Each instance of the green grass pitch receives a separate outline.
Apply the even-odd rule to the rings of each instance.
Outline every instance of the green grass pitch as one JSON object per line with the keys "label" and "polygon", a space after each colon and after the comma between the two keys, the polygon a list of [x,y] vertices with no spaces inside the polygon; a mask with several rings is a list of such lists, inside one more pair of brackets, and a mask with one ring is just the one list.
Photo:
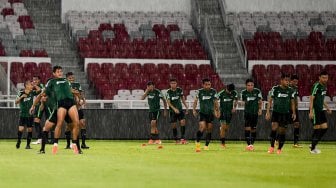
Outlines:
{"label": "green grass pitch", "polygon": [[144,187],[148,188],[153,187],[157,188],[166,187],[172,188],[187,187],[205,187],[209,188],[218,187],[249,187],[285,188],[296,187],[316,187],[323,188],[328,187],[332,188],[336,187],[336,142],[328,143],[323,142],[317,146],[323,152],[318,155],[309,154],[308,143],[303,143],[304,148],[292,148],[291,142],[286,142],[282,155],[272,154],[267,154],[268,142],[255,142],[255,152],[245,152],[245,143],[229,141],[226,149],[220,149],[218,141],[213,141],[210,145],[210,151],[194,152],[195,143],[190,143],[186,145],[176,145],[169,141],[163,141],[163,149],[158,149],[158,145],[140,146],[145,141],[102,141],[88,140],[88,144],[91,148],[84,151],[84,155],[74,155],[71,150],[64,150],[64,140],[60,142],[58,155],[51,155],[51,145],[47,145],[46,154],[42,155],[36,154],[40,146],[32,145],[33,149],[25,150],[25,139],[21,145],[21,149],[15,149],[15,140],[0,140],[0,187],[4,188],[8,187],[33,188],[41,187],[48,188],[60,188],[75,187],[86,188],[91,187],[95,188],[100,187]]}

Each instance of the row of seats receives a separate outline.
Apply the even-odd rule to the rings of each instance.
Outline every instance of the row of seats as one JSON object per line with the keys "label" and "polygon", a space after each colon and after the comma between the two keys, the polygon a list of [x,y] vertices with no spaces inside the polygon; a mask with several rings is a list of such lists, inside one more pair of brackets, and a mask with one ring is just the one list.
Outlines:
{"label": "row of seats", "polygon": [[125,89],[131,90],[138,89],[145,89],[147,81],[151,80],[155,82],[157,88],[162,89],[167,89],[169,86],[169,79],[174,77],[178,80],[179,84],[184,90],[186,95],[188,95],[190,90],[201,88],[201,80],[206,77],[210,78],[214,88],[219,89],[223,88],[223,84],[217,73],[215,73],[211,65],[199,65],[199,67],[195,64],[188,64],[184,66],[181,64],[171,64],[171,65],[163,63],[156,65],[152,63],[145,63],[143,66],[139,63],[130,63],[132,64],[120,63],[113,64],[111,63],[105,63],[101,64],[95,63],[89,63],[87,67],[87,72],[88,78],[92,86],[95,87],[98,98],[107,99],[112,99],[119,89]]}
{"label": "row of seats", "polygon": [[332,39],[325,39],[321,32],[312,32],[305,38],[298,39],[294,38],[285,38],[281,36],[279,32],[256,32],[252,38],[244,38],[244,45],[247,52],[247,59],[252,60],[335,60],[336,58],[335,52],[336,48],[336,38]]}
{"label": "row of seats", "polygon": [[328,25],[336,25],[336,18],[333,12],[327,11],[322,12],[312,11],[306,11],[308,12],[300,11],[291,12],[287,11],[282,11],[278,13],[276,12],[252,12],[254,13],[246,12],[241,12],[237,13],[231,12],[228,15],[228,22],[238,27],[241,32],[249,32],[253,33],[261,29],[267,28],[278,32],[282,32],[287,31],[295,33],[299,30],[302,31],[309,32],[313,31],[326,32]]}
{"label": "row of seats", "polygon": [[189,21],[189,17],[185,13],[181,12],[144,12],[140,11],[136,12],[128,12],[126,11],[122,12],[108,11],[110,12],[97,11],[93,12],[87,11],[68,11],[65,16],[65,19],[69,29],[71,29],[72,33],[75,34],[77,30],[82,30],[86,29],[87,31],[92,30],[97,30],[101,23],[111,23],[112,25],[115,23],[124,23],[126,27],[128,32],[133,31],[137,31],[140,26],[143,25],[165,24],[167,25],[172,24],[176,24],[180,27],[182,32],[193,31],[193,30]]}
{"label": "row of seats", "polygon": [[42,41],[36,30],[34,29],[34,25],[31,18],[28,13],[21,0],[12,1],[2,0],[0,2],[0,6],[1,12],[3,16],[0,17],[0,33],[1,45],[3,46],[2,51],[0,48],[0,56],[25,56],[44,57],[48,56],[46,51],[42,47]]}
{"label": "row of seats", "polygon": [[271,88],[275,85],[279,84],[280,77],[283,72],[290,75],[297,74],[299,78],[299,93],[300,97],[305,96],[309,96],[312,85],[318,80],[319,75],[322,70],[327,70],[329,75],[328,90],[327,95],[331,97],[336,96],[336,64],[328,64],[324,66],[320,64],[314,64],[309,66],[306,64],[299,64],[295,66],[290,64],[278,65],[274,64],[266,65],[261,64],[253,65],[252,74],[253,78],[262,91],[263,95],[266,96]]}
{"label": "row of seats", "polygon": [[[52,68],[50,63],[40,63],[38,64],[34,62],[20,63],[22,62],[12,62],[11,65],[10,79],[15,85],[18,83],[24,83],[25,80],[29,80],[30,79],[35,75],[37,75],[41,77],[41,79],[42,83],[46,83],[48,79],[53,77],[52,74]],[[2,62],[4,63],[1,63],[7,72],[7,63]]]}
{"label": "row of seats", "polygon": [[163,25],[155,25],[147,31],[153,32],[153,36],[147,38],[142,36],[140,32],[134,33],[132,41],[130,36],[127,32],[124,24],[114,24],[114,32],[111,31],[111,35],[108,37],[105,31],[112,29],[111,24],[103,24],[105,30],[92,30],[86,35],[78,39],[78,43],[77,43],[80,54],[82,58],[90,57],[111,58],[127,58],[174,59],[207,59],[207,54],[199,42],[196,38],[183,40],[181,35],[177,33],[180,28],[176,25],[170,25],[167,28]]}

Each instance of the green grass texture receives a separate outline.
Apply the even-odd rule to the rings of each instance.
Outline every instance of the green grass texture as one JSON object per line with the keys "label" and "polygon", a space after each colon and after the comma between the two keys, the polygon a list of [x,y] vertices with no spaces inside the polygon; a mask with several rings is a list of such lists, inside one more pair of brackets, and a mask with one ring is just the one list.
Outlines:
{"label": "green grass texture", "polygon": [[29,150],[24,149],[25,145],[24,139],[19,150],[15,148],[16,140],[0,140],[0,187],[5,188],[9,187],[32,188],[42,187],[47,188],[61,188],[74,187],[86,188],[133,187],[158,188],[165,187],[169,188],[190,187],[194,188],[198,187],[209,188],[221,187],[248,188],[276,187],[287,188],[301,187],[336,188],[336,142],[321,142],[317,147],[323,152],[319,155],[309,154],[309,143],[303,143],[304,148],[292,148],[291,140],[286,143],[281,154],[268,154],[267,150],[269,146],[268,142],[255,142],[255,151],[245,151],[245,142],[227,141],[227,149],[222,149],[218,141],[214,141],[210,143],[209,151],[195,152],[195,145],[193,141],[186,145],[178,145],[170,141],[163,141],[163,149],[158,149],[158,145],[141,146],[145,141],[88,140],[87,144],[91,149],[83,150],[84,154],[75,156],[72,151],[63,149],[66,141],[61,140],[59,146],[59,152],[55,155],[50,154],[52,145],[46,145],[46,154],[37,154],[40,145],[30,145],[34,148]]}

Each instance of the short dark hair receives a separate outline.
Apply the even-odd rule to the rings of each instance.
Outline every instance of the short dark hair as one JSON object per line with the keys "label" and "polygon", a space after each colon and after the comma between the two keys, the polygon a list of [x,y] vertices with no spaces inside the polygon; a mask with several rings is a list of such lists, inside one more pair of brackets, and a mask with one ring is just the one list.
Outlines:
{"label": "short dark hair", "polygon": [[173,82],[173,81],[177,82],[177,79],[175,78],[170,78],[169,82]]}
{"label": "short dark hair", "polygon": [[234,90],[235,90],[235,86],[232,82],[231,84],[227,85],[227,90],[230,92]]}
{"label": "short dark hair", "polygon": [[73,72],[68,72],[67,74],[66,72],[66,77],[73,76],[74,75]]}
{"label": "short dark hair", "polygon": [[155,85],[153,81],[148,81],[147,84],[148,85],[146,86]]}
{"label": "short dark hair", "polygon": [[57,72],[56,71],[56,70],[61,69],[62,69],[62,67],[58,65],[57,65],[53,67],[53,73]]}
{"label": "short dark hair", "polygon": [[33,75],[33,78],[39,78],[37,79],[41,80],[40,76],[38,75]]}
{"label": "short dark hair", "polygon": [[202,79],[202,81],[203,85],[205,82],[210,82],[210,79],[209,78],[206,78]]}
{"label": "short dark hair", "polygon": [[292,75],[291,75],[290,79],[293,80],[298,80],[298,78],[299,80],[298,75],[294,74]]}
{"label": "short dark hair", "polygon": [[283,73],[281,75],[281,79],[288,78],[289,78],[291,77],[287,74]]}
{"label": "short dark hair", "polygon": [[253,79],[249,79],[251,78],[247,79],[245,83],[246,85],[250,82],[254,83]]}
{"label": "short dark hair", "polygon": [[320,76],[323,76],[328,75],[328,72],[324,70],[322,72],[321,70]]}

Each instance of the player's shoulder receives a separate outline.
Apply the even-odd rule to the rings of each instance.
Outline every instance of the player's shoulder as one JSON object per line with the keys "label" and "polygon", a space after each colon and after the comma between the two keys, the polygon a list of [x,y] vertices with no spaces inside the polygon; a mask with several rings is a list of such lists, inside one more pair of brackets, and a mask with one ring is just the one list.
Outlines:
{"label": "player's shoulder", "polygon": [[259,92],[260,92],[262,91],[258,88],[254,88],[254,91]]}

